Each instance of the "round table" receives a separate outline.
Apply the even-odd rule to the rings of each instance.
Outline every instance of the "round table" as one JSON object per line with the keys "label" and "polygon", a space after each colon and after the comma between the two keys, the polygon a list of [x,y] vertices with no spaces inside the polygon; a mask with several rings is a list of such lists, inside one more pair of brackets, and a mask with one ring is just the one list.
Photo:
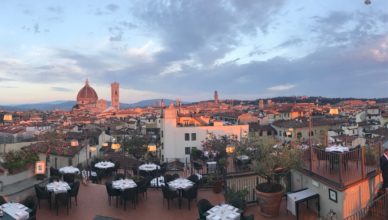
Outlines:
{"label": "round table", "polygon": [[47,190],[56,194],[58,193],[62,193],[66,192],[71,189],[68,183],[63,181],[58,181],[60,182],[53,181],[55,182],[48,183],[46,186]]}
{"label": "round table", "polygon": [[78,173],[76,174],[80,173],[79,169],[75,167],[71,166],[65,166],[67,167],[63,167],[59,169],[59,172],[65,174],[69,173],[70,174],[74,174]]}
{"label": "round table", "polygon": [[132,179],[119,179],[121,180],[112,181],[112,188],[116,189],[123,190],[130,188],[134,188],[138,186],[137,185]]}
{"label": "round table", "polygon": [[116,165],[115,164],[109,161],[101,161],[103,162],[99,162],[95,164],[95,167],[101,169],[105,169],[112,168]]}
{"label": "round table", "polygon": [[148,164],[144,164],[140,165],[138,169],[141,170],[149,172],[152,171],[159,169],[160,169],[160,166],[152,163]]}

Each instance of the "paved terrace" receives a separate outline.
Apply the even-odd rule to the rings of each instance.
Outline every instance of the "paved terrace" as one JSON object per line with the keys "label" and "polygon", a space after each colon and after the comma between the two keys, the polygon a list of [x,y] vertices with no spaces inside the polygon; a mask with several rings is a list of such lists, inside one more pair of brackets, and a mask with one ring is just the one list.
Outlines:
{"label": "paved terrace", "polygon": [[[107,216],[118,219],[136,219],[149,220],[164,219],[168,220],[181,219],[191,220],[198,219],[198,212],[196,206],[196,202],[192,200],[191,211],[187,206],[187,200],[183,200],[181,209],[179,209],[177,199],[170,204],[170,209],[167,208],[167,201],[163,204],[162,191],[152,188],[148,190],[148,199],[139,197],[139,202],[136,209],[127,204],[127,210],[123,210],[122,206],[116,208],[115,201],[112,200],[112,206],[109,206],[107,196],[105,185],[95,184],[90,183],[87,185],[81,185],[78,197],[78,206],[75,206],[74,200],[67,216],[65,207],[60,207],[58,217],[54,209],[50,209],[47,201],[41,200],[41,207],[37,213],[37,219],[41,220],[62,219],[83,220],[88,219],[94,219],[95,215]],[[198,193],[198,200],[204,198],[208,199],[213,204],[218,204],[223,202],[224,198],[222,193],[216,194],[210,189],[200,189]],[[256,220],[267,219],[259,214],[259,207],[255,204],[250,204],[246,209],[244,213],[247,215],[254,214]],[[296,219],[296,217],[286,213],[285,200],[283,200],[280,212],[280,216],[272,219],[275,220]],[[318,217],[310,211],[304,209],[301,213],[300,219],[317,219]]]}

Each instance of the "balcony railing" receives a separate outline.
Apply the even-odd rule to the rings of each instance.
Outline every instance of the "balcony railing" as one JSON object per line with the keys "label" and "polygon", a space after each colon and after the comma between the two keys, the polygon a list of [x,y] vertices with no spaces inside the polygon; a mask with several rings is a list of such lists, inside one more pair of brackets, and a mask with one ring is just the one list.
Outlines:
{"label": "balcony railing", "polygon": [[381,154],[381,145],[372,145],[374,146],[362,147],[357,147],[352,149],[348,152],[326,152],[324,148],[316,147],[309,148],[303,152],[304,164],[303,169],[311,174],[323,179],[330,184],[339,188],[344,188],[365,178],[378,172],[379,172],[378,165],[378,159]]}

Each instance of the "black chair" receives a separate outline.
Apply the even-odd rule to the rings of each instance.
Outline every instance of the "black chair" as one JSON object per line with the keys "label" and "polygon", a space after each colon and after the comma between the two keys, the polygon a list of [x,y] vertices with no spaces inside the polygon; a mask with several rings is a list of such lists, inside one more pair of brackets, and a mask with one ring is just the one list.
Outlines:
{"label": "black chair", "polygon": [[133,188],[129,188],[122,191],[121,195],[121,199],[124,203],[124,210],[126,210],[126,205],[127,201],[131,201],[133,205],[133,206],[136,210],[137,193],[137,187]]}
{"label": "black chair", "polygon": [[109,206],[111,205],[111,201],[112,197],[116,197],[116,207],[118,207],[118,199],[121,193],[120,194],[120,190],[116,189],[113,189],[112,184],[111,182],[107,182],[105,183],[108,196]]}
{"label": "black chair", "polygon": [[199,215],[199,219],[202,220],[206,220],[206,212],[212,208],[214,206],[206,199],[202,199],[197,202],[197,206]]}
{"label": "black chair", "polygon": [[37,184],[34,185],[34,186],[37,198],[38,198],[38,205],[40,209],[40,200],[48,200],[50,207],[51,209],[51,196],[50,192],[46,191],[45,187],[41,186],[40,186]]}
{"label": "black chair", "polygon": [[199,179],[197,175],[195,174],[192,175],[187,178],[187,179],[195,183],[196,185],[199,181]]}
{"label": "black chair", "polygon": [[60,179],[60,177],[56,176],[50,176],[49,181],[50,183],[56,181],[57,183]]}
{"label": "black chair", "polygon": [[147,178],[143,180],[139,186],[138,184],[138,194],[142,193],[144,199],[144,193],[146,196],[146,200],[147,198],[147,190],[150,184],[150,180],[151,179]]}
{"label": "black chair", "polygon": [[194,186],[186,190],[183,190],[182,195],[182,197],[187,199],[188,201],[188,208],[191,209],[190,204],[191,204],[191,200],[196,199],[197,199],[198,191],[198,187],[199,186],[195,185]]}
{"label": "black chair", "polygon": [[174,180],[180,178],[179,174],[176,173],[172,175],[173,179]]}
{"label": "black chair", "polygon": [[174,180],[174,177],[172,175],[168,174],[167,173],[164,177],[164,182],[166,183],[170,182]]}
{"label": "black chair", "polygon": [[76,205],[77,207],[77,198],[79,190],[80,184],[80,183],[81,182],[78,181],[74,182],[74,183],[68,193],[69,193],[70,208],[72,206],[72,202],[71,198],[74,197],[75,199]]}
{"label": "black chair", "polygon": [[117,173],[114,178],[114,180],[116,180],[125,179],[125,175],[121,173]]}
{"label": "black chair", "polygon": [[113,171],[116,175],[117,173],[117,172],[120,167],[120,161],[119,163],[118,161],[114,163],[115,165],[113,169]]}
{"label": "black chair", "polygon": [[244,216],[242,214],[241,219],[242,220],[254,220],[254,215]]}
{"label": "black chair", "polygon": [[194,168],[195,169],[197,173],[203,173],[201,172],[200,172],[201,170],[202,172],[203,168],[201,164],[197,162],[193,162]]}
{"label": "black chair", "polygon": [[58,217],[59,210],[59,206],[61,205],[65,205],[67,209],[67,215],[69,215],[69,196],[68,192],[63,192],[65,193],[61,193],[55,194],[55,202],[56,214]]}
{"label": "black chair", "polygon": [[73,174],[67,173],[63,175],[63,180],[69,184],[73,184],[75,179],[75,175]]}
{"label": "black chair", "polygon": [[35,220],[36,218],[37,207],[38,205],[37,198],[33,196],[29,196],[22,202],[20,202],[24,205],[30,209],[31,209],[31,212],[29,214],[29,220]]}
{"label": "black chair", "polygon": [[50,167],[50,177],[53,176],[55,176],[59,178],[61,177],[61,174],[58,169],[54,168],[55,167]]}
{"label": "black chair", "polygon": [[7,203],[7,202],[3,196],[0,196],[0,205]]}
{"label": "black chair", "polygon": [[171,190],[168,186],[162,186],[163,200],[163,205],[164,203],[164,199],[166,199],[168,203],[168,210],[170,207],[170,200],[173,200],[174,198],[178,198],[179,195],[178,195],[177,191],[175,191]]}

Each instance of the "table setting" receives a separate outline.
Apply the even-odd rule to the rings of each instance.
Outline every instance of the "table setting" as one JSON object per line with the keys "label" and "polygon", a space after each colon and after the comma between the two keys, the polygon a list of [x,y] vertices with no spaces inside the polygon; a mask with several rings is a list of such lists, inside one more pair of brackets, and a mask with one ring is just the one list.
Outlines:
{"label": "table setting", "polygon": [[46,186],[47,190],[51,192],[54,192],[55,194],[62,193],[66,192],[71,189],[68,183],[63,181],[58,181],[60,182],[55,181],[54,182],[48,183]]}
{"label": "table setting", "polygon": [[29,213],[31,210],[27,207],[22,204],[18,203],[14,203],[10,202],[11,203],[6,203],[0,206],[2,215],[2,217],[0,217],[0,219],[10,219],[21,220],[25,220],[29,219]]}
{"label": "table setting", "polygon": [[95,166],[96,168],[103,169],[113,168],[115,165],[115,164],[109,161],[102,161],[95,164]]}
{"label": "table setting", "polygon": [[122,191],[129,188],[133,188],[137,187],[137,184],[131,179],[119,179],[121,180],[112,181],[112,188],[122,190]]}
{"label": "table setting", "polygon": [[59,169],[59,172],[65,174],[69,173],[70,174],[76,174],[80,173],[80,170],[78,168],[71,166],[65,166],[67,167],[63,167]]}
{"label": "table setting", "polygon": [[206,218],[208,220],[239,220],[241,215],[238,208],[228,204],[220,204],[222,205],[217,205],[207,211],[207,215],[208,214]]}
{"label": "table setting", "polygon": [[159,169],[160,169],[160,166],[152,163],[148,163],[150,164],[144,164],[140,165],[138,169],[141,170],[149,172],[152,171]]}

